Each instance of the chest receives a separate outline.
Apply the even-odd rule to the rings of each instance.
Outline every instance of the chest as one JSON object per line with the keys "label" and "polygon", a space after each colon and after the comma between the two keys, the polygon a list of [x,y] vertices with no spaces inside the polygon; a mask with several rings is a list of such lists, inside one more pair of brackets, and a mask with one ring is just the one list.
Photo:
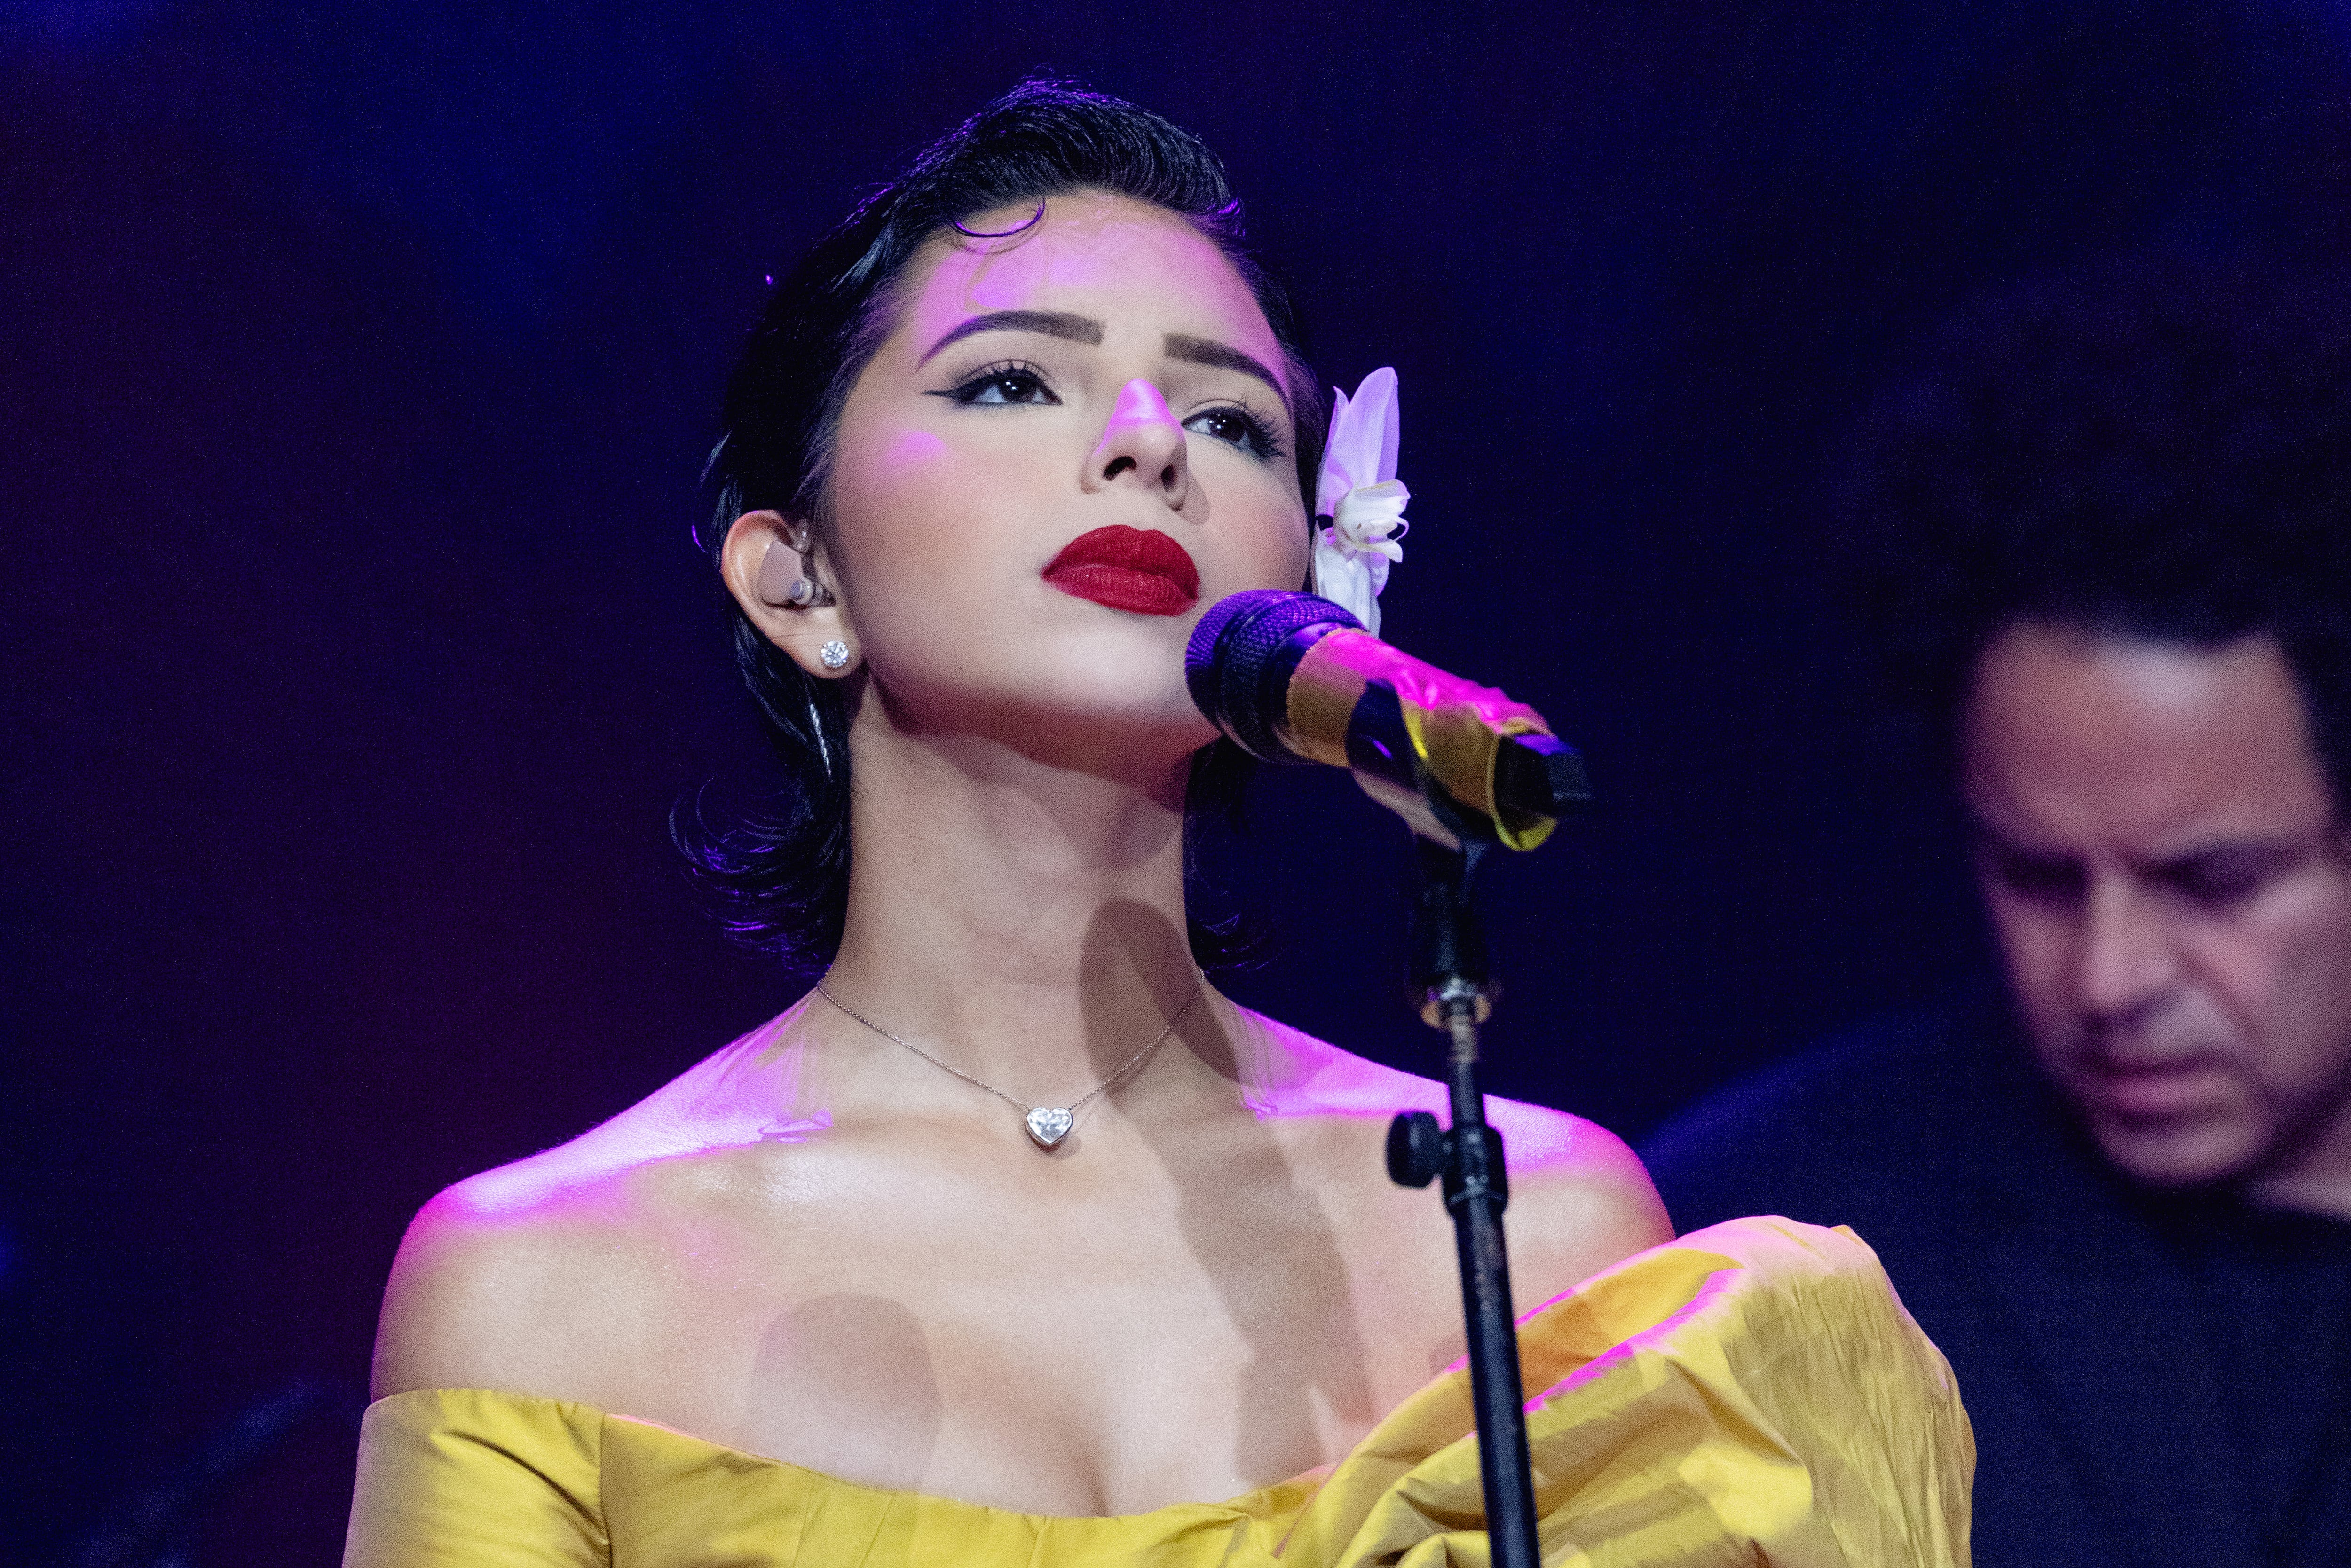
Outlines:
{"label": "chest", "polygon": [[1449,1227],[1425,1193],[1262,1178],[1217,1183],[1135,1178],[1061,1200],[943,1178],[905,1190],[861,1182],[862,1204],[750,1207],[713,1220],[637,1308],[638,1413],[708,1438],[849,1479],[1039,1512],[1137,1512],[1172,1501],[1224,1499],[1334,1459],[1461,1349]]}
{"label": "chest", "polygon": [[2193,1560],[2209,1563],[2334,1560],[2351,1511],[2351,1226],[2246,1208],[2218,1194],[2130,1195],[2072,1145],[2053,1142],[2015,1184],[1984,1182],[1972,1209],[1919,1209],[1924,1220],[1883,1254],[1907,1301],[1951,1361],[1979,1438],[1974,1527],[1976,1562],[1987,1564]]}

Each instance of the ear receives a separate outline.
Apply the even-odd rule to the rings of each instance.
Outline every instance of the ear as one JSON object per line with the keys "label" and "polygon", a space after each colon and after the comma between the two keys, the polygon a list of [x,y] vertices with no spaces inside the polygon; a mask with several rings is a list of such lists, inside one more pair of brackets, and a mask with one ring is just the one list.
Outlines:
{"label": "ear", "polygon": [[[754,627],[810,676],[827,680],[842,678],[857,670],[856,641],[813,531],[776,511],[764,509],[744,513],[731,525],[721,550],[722,572],[727,589]],[[792,586],[805,577],[825,591],[813,603],[794,603]],[[849,649],[849,658],[829,668],[823,656],[828,643]]]}

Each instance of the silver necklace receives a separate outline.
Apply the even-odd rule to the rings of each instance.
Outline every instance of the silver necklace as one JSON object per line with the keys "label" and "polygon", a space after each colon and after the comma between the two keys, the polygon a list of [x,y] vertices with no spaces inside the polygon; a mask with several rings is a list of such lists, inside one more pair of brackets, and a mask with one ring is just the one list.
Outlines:
{"label": "silver necklace", "polygon": [[1076,1113],[1092,1101],[1110,1092],[1137,1069],[1172,1032],[1207,988],[1204,979],[1162,1030],[1093,1089],[1065,1106],[1032,1106],[938,1058],[924,1049],[887,1030],[840,1001],[820,980],[814,988],[831,1005],[876,1034],[901,1046],[941,1070],[1003,1101],[1021,1112],[1027,1133],[1039,1148],[1049,1151],[1056,1147],[1072,1129]]}

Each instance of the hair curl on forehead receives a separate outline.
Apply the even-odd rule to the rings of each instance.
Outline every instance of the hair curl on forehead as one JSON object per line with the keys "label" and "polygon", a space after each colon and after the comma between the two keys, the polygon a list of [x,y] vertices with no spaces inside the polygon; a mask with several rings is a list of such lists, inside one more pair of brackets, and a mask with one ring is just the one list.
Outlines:
{"label": "hair curl on forehead", "polygon": [[1047,201],[1040,197],[1029,217],[1006,229],[989,231],[975,230],[959,219],[950,220],[950,227],[956,232],[971,239],[998,239],[1008,238],[1024,232],[1041,223],[1046,214]]}
{"label": "hair curl on forehead", "polygon": [[2287,277],[2270,271],[2139,256],[2085,275],[2030,283],[1979,302],[1940,334],[1928,369],[1877,408],[1847,478],[1844,506],[1851,595],[1874,646],[1882,685],[1895,703],[1928,720],[1946,748],[1981,652],[2010,625],[2038,621],[2109,637],[2210,648],[2263,632],[2276,638],[2292,666],[2339,809],[2351,800],[2351,277]]}
{"label": "hair curl on forehead", "polygon": [[[734,520],[747,511],[769,508],[821,531],[828,526],[824,501],[839,416],[858,377],[894,327],[905,269],[930,239],[945,232],[999,239],[1041,222],[1050,197],[1084,190],[1123,196],[1177,214],[1217,247],[1249,289],[1284,354],[1301,497],[1311,498],[1326,434],[1327,404],[1301,353],[1288,295],[1244,247],[1240,206],[1216,156],[1197,137],[1151,112],[1068,83],[1027,80],[916,154],[901,176],[873,191],[777,282],[727,382],[720,434],[704,475],[713,522],[705,547],[717,554]],[[820,969],[839,946],[849,863],[848,716],[844,684],[809,678],[736,608],[732,610],[734,653],[788,781],[779,817],[720,833],[680,818],[673,829],[737,936],[805,971]],[[1188,798],[1191,819],[1236,814],[1247,757],[1222,740],[1196,756]],[[1193,950],[1205,965],[1229,961],[1239,946],[1229,930],[1194,923]],[[974,231],[967,220],[1001,208],[1034,206],[1035,217],[1003,235]]]}

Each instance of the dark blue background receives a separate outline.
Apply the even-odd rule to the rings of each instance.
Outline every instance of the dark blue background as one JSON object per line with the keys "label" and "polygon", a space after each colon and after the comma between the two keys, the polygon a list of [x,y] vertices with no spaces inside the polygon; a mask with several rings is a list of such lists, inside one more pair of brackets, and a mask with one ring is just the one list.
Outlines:
{"label": "dark blue background", "polygon": [[[2135,243],[2314,256],[2340,249],[2348,17],[2336,5],[1957,3],[1499,5],[775,5],[16,0],[0,17],[0,598],[6,609],[8,1050],[0,1127],[0,1539],[32,1560],[65,1548],[247,1405],[303,1376],[360,1385],[380,1281],[406,1215],[441,1185],[600,1120],[789,998],[768,967],[729,951],[682,877],[664,821],[695,790],[739,806],[770,779],[724,653],[716,590],[687,537],[724,368],[770,272],[916,144],[1039,66],[1074,74],[1196,127],[1228,156],[1264,253],[1297,283],[1315,362],[1335,382],[1399,367],[1416,532],[1384,608],[1392,641],[1533,701],[1589,753],[1606,803],[1556,849],[1495,873],[1489,912],[1507,981],[1490,1082],[1638,1134],[1706,1086],[1980,964],[1980,943],[1932,790],[1861,698],[1820,548],[1825,481],[1862,406],[1955,305],[2000,281]],[[1424,1064],[1431,1041],[1399,1005],[1402,833],[1336,777],[1283,776],[1266,788],[1238,883],[1282,936],[1243,997],[1381,1059]],[[349,1487],[349,1437],[316,1417],[201,1512],[205,1564],[329,1561]]]}

